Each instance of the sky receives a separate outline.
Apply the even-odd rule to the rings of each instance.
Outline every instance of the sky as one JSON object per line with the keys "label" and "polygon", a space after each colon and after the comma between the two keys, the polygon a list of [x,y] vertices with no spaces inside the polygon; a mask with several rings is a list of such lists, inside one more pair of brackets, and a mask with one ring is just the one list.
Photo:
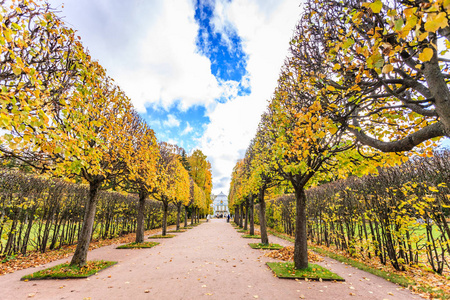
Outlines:
{"label": "sky", "polygon": [[53,7],[57,9],[67,25],[75,29],[93,58],[100,63],[131,100],[137,110],[155,132],[158,140],[176,144],[186,149],[188,153],[198,148],[207,156],[212,165],[213,185],[213,194],[228,193],[232,170],[237,160],[243,157],[250,140],[254,137],[259,120],[276,86],[279,71],[288,52],[289,42],[301,11],[299,0],[75,0],[49,0]]}

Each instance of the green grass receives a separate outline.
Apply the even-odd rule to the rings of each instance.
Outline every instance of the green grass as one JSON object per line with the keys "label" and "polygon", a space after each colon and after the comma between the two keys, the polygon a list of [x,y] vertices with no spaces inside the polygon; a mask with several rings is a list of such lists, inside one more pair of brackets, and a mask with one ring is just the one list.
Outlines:
{"label": "green grass", "polygon": [[246,233],[250,232],[247,230],[241,229],[236,231],[239,233]]}
{"label": "green grass", "polygon": [[[324,256],[326,256],[372,274],[404,287],[414,286],[416,283],[413,279],[403,276],[377,269],[367,265],[363,263],[321,248],[311,245],[307,246],[312,250]],[[419,289],[427,293],[434,295],[433,299],[434,298],[441,299],[450,299],[450,295],[445,294],[443,290],[432,287],[425,287],[421,286]],[[295,241],[293,238],[277,232],[273,230],[267,230],[273,235],[294,243]]]}
{"label": "green grass", "polygon": [[98,261],[88,261],[84,267],[72,266],[66,263],[62,264],[49,268],[36,272],[30,275],[27,275],[21,278],[21,280],[28,280],[51,279],[59,279],[82,278],[86,278],[95,274],[100,271],[109,267],[117,263],[118,262],[112,261],[105,261],[102,260]]}
{"label": "green grass", "polygon": [[294,243],[295,243],[295,239],[288,236],[269,229],[268,232],[269,233],[275,236],[291,242]]}
{"label": "green grass", "polygon": [[138,243],[135,242],[123,245],[122,245],[116,248],[117,249],[136,249],[147,248],[151,248],[161,243],[156,242],[146,242]]}
{"label": "green grass", "polygon": [[186,232],[186,230],[178,229],[180,230],[175,230],[167,231],[170,233],[179,233]]}
{"label": "green grass", "polygon": [[414,281],[404,276],[399,275],[374,268],[363,263],[335,253],[330,251],[325,250],[315,246],[310,245],[308,248],[320,254],[334,259],[341,262],[345,263],[354,267],[372,274],[385,279],[392,282],[400,285],[404,287],[407,287],[414,284]]}
{"label": "green grass", "polygon": [[246,234],[241,236],[243,238],[259,239],[262,237],[259,235],[252,235]]}
{"label": "green grass", "polygon": [[172,238],[176,236],[177,235],[169,234],[163,235],[159,234],[161,235],[154,235],[147,238],[152,239],[167,238]]}
{"label": "green grass", "polygon": [[293,262],[268,262],[267,264],[274,273],[278,278],[291,279],[301,279],[318,280],[323,279],[321,280],[338,281],[344,281],[344,279],[336,274],[318,265],[314,264],[309,264],[307,269],[295,269]]}
{"label": "green grass", "polygon": [[[365,264],[360,262],[335,253],[333,252],[321,249],[321,248],[310,245],[309,244],[308,248],[320,254],[334,259],[338,261],[343,262],[354,267],[367,272],[385,279],[392,282],[400,285],[404,287],[408,287],[410,285],[415,285],[414,281],[404,276],[399,275],[391,273],[371,267]],[[273,235],[282,238],[291,242],[296,242],[293,238],[287,236],[271,230],[268,231]]]}
{"label": "green grass", "polygon": [[181,229],[192,229],[195,227],[191,226],[186,226],[188,227],[181,227]]}
{"label": "green grass", "polygon": [[284,247],[278,244],[277,244],[269,243],[271,244],[253,243],[249,243],[249,246],[254,249],[272,250],[279,250],[283,248]]}

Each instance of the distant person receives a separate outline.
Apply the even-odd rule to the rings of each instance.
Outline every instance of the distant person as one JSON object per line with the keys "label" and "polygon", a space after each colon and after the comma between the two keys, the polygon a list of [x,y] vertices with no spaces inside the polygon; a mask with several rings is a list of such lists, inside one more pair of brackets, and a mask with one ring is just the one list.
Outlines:
{"label": "distant person", "polygon": [[230,219],[230,215],[227,215],[227,223],[229,223]]}

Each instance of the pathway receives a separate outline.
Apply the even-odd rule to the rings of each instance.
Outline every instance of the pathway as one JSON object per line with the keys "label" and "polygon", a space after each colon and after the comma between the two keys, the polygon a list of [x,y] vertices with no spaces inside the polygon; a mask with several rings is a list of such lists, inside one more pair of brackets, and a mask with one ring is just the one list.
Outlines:
{"label": "pathway", "polygon": [[[67,259],[56,261],[40,267],[18,271],[14,273],[0,276],[0,299],[164,299],[366,299],[422,299],[396,285],[372,275],[329,259],[319,264],[323,265],[346,279],[345,283],[329,282],[311,282],[277,279],[264,263],[273,260],[264,256],[263,251],[251,249],[248,244],[251,240],[241,238],[234,228],[223,219],[215,219],[180,234],[176,238],[162,240],[160,245],[150,249],[124,250],[115,249],[117,244],[89,251],[88,259],[116,260],[118,264],[87,279],[63,280],[20,281],[21,277],[32,272],[67,261]],[[270,241],[289,246],[289,242],[270,236]]]}

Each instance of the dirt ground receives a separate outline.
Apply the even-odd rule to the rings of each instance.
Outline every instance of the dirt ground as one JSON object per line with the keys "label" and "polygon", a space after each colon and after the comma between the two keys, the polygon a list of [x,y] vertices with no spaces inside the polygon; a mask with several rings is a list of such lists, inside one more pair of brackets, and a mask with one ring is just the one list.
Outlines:
{"label": "dirt ground", "polygon": [[[353,299],[422,299],[409,291],[385,280],[328,258],[321,264],[344,278],[346,282],[321,282],[286,280],[276,278],[264,263],[275,260],[264,256],[263,250],[252,250],[247,243],[258,241],[241,238],[239,233],[224,219],[214,219],[195,228],[179,234],[174,238],[158,240],[161,244],[153,248],[128,250],[114,249],[119,245],[113,245],[89,251],[88,260],[102,259],[118,261],[118,264],[87,279],[25,281],[20,281],[21,276],[68,261],[68,259],[56,261],[45,265],[0,276],[0,300],[16,299],[175,299]],[[270,236],[270,242],[286,245],[292,244],[284,240]]]}

